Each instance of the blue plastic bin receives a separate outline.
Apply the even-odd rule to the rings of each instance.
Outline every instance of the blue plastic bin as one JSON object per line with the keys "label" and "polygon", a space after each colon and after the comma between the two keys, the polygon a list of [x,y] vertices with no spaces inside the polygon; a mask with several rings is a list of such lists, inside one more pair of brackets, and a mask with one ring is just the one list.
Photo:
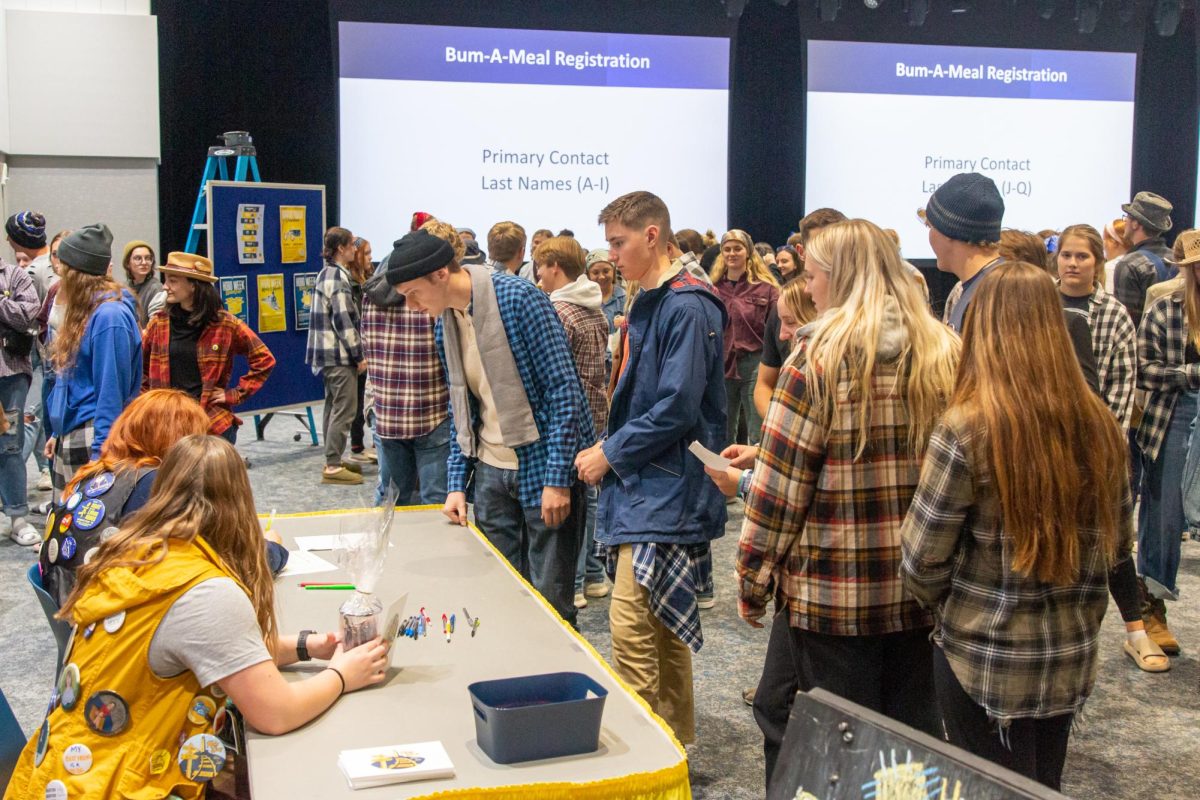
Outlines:
{"label": "blue plastic bin", "polygon": [[561,672],[471,683],[468,687],[474,712],[476,733],[479,746],[494,762],[503,764],[594,752],[598,749],[600,727],[607,690],[587,675],[574,672]]}

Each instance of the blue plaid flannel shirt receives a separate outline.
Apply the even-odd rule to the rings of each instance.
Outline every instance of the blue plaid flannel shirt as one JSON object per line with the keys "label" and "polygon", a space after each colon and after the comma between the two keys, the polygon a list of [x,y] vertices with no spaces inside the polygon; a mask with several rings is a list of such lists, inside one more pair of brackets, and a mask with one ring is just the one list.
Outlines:
{"label": "blue plaid flannel shirt", "polygon": [[[540,435],[538,441],[517,448],[519,501],[524,508],[540,508],[544,486],[570,487],[575,479],[574,458],[579,451],[591,445],[595,437],[592,416],[577,374],[564,328],[547,295],[529,281],[507,273],[493,272],[492,278],[501,318],[518,371]],[[457,442],[457,424],[451,407],[451,435],[447,482],[448,492],[465,492],[473,470],[473,460],[464,456]],[[439,357],[445,370],[444,322],[440,317],[435,324],[435,338]],[[477,430],[480,421],[476,401],[472,395],[470,425]]]}

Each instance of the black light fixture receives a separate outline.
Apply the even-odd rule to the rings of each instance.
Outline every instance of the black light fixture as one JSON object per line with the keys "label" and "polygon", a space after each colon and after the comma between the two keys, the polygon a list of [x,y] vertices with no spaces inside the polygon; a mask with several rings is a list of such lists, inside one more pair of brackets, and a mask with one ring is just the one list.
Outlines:
{"label": "black light fixture", "polygon": [[1154,22],[1156,29],[1160,36],[1169,37],[1175,34],[1181,15],[1181,3],[1177,0],[1157,0],[1154,11]]}
{"label": "black light fixture", "polygon": [[817,4],[820,18],[824,22],[835,22],[841,7],[841,0],[818,0]]}
{"label": "black light fixture", "polygon": [[740,19],[747,3],[747,0],[722,0],[725,6],[727,17],[731,19]]}
{"label": "black light fixture", "polygon": [[1100,14],[1102,4],[1102,0],[1077,0],[1076,17],[1078,29],[1081,34],[1090,34],[1094,33]]}
{"label": "black light fixture", "polygon": [[922,27],[930,10],[930,0],[905,0],[904,9],[909,27]]}
{"label": "black light fixture", "polygon": [[1047,20],[1052,18],[1056,9],[1056,4],[1055,0],[1036,0],[1035,6],[1038,14],[1042,19]]}
{"label": "black light fixture", "polygon": [[1137,12],[1137,0],[1117,0],[1117,11],[1119,20],[1123,23],[1129,23],[1133,21]]}

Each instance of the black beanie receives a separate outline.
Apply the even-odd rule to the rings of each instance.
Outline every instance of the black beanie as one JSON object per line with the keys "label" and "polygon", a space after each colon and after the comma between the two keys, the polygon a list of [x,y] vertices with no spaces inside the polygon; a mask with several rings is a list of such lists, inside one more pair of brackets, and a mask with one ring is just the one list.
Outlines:
{"label": "black beanie", "polygon": [[27,249],[36,250],[45,247],[47,242],[45,230],[46,224],[44,216],[36,212],[30,211],[23,211],[8,217],[5,226],[6,233],[16,245]]}
{"label": "black beanie", "polygon": [[58,257],[66,266],[83,273],[93,275],[104,275],[111,264],[111,255],[112,235],[107,226],[101,223],[96,223],[76,230],[61,240],[58,247]]}
{"label": "black beanie", "polygon": [[386,280],[393,286],[422,277],[450,264],[455,258],[454,249],[449,243],[424,230],[418,230],[407,234],[395,243],[395,247],[387,257]]}
{"label": "black beanie", "polygon": [[938,188],[930,198],[926,210],[926,221],[935,229],[950,239],[974,244],[999,242],[1004,208],[1004,202],[994,182],[986,176],[976,173],[961,173],[953,176]]}

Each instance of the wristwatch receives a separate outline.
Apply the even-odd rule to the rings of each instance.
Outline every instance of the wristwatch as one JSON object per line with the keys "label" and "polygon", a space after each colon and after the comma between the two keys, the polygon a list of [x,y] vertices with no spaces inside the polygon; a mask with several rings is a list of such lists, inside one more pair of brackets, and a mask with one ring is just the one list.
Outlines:
{"label": "wristwatch", "polygon": [[298,633],[296,648],[297,656],[299,661],[310,661],[312,658],[307,649],[306,642],[308,636],[317,632],[313,630],[303,630]]}

